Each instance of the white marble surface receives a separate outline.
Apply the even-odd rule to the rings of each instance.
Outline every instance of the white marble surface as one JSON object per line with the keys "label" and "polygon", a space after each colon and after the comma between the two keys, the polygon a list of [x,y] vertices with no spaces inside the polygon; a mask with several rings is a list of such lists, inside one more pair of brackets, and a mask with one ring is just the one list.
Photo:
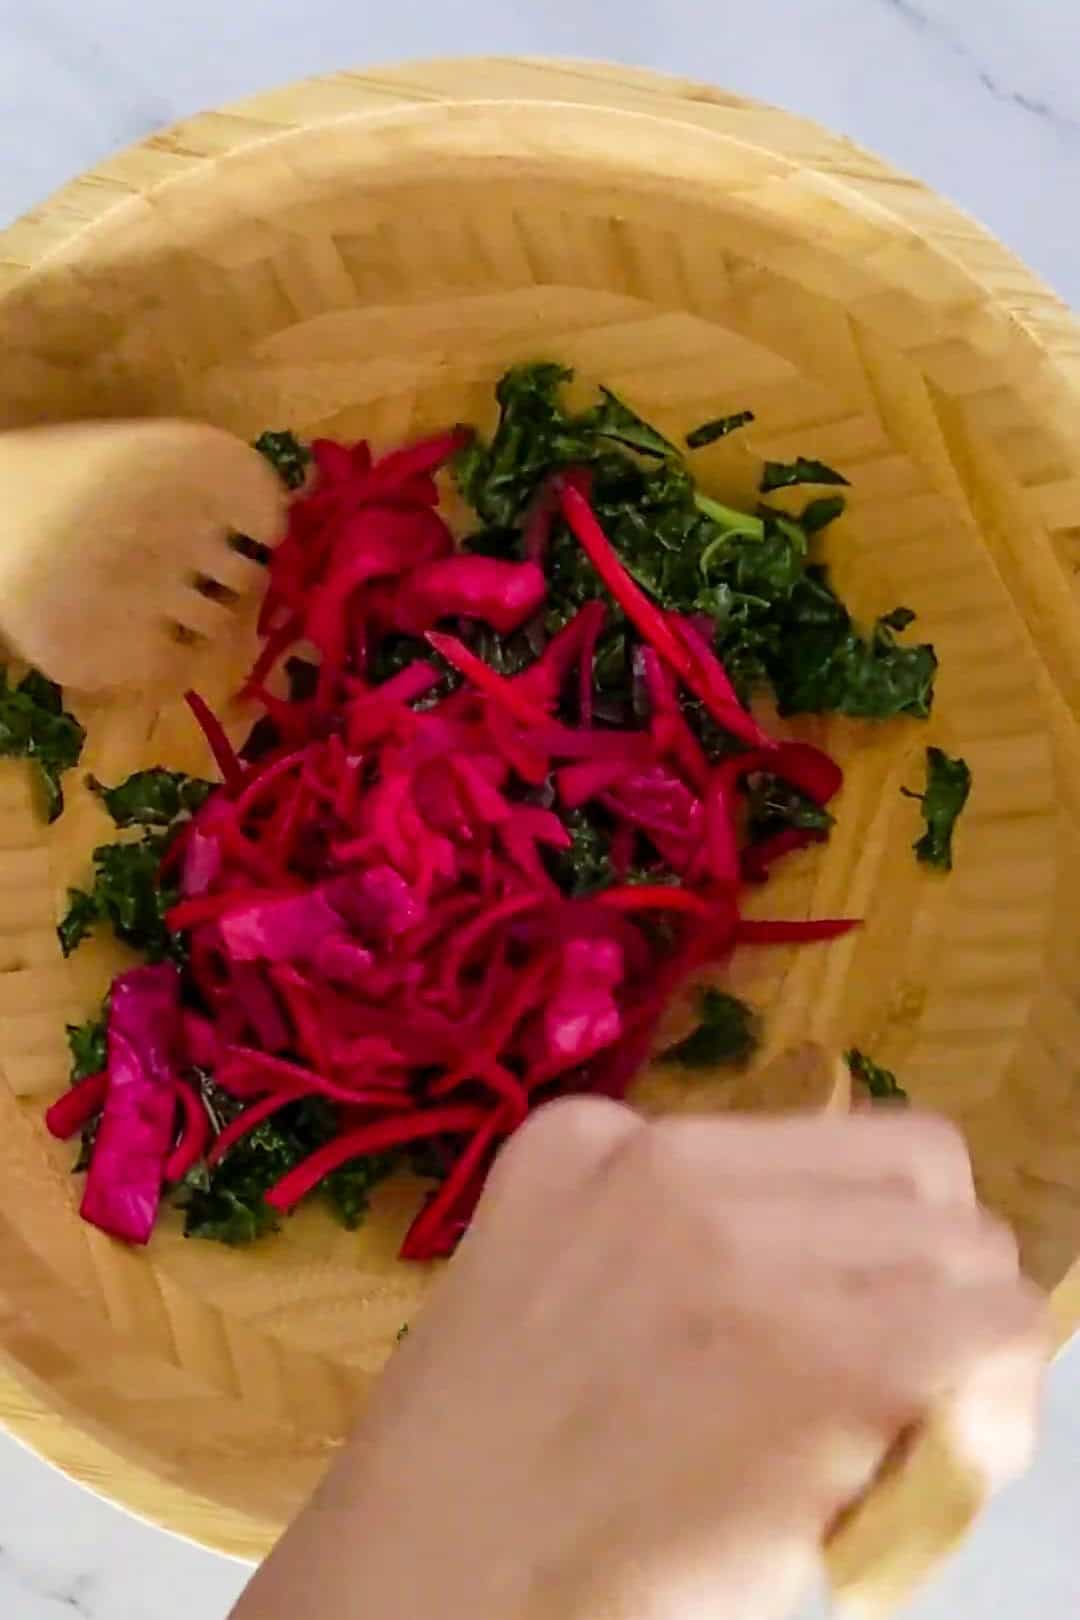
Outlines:
{"label": "white marble surface", "polygon": [[[290,78],[348,65],[439,53],[526,51],[618,59],[695,75],[819,118],[894,159],[981,217],[1068,298],[1080,306],[1080,9],[1073,0],[619,0],[444,0],[405,21],[406,8],[329,0],[0,0],[0,109],[8,136],[0,178],[0,219],[11,217],[109,150],[180,116]],[[244,1570],[136,1523],[57,1476],[0,1436],[0,1614],[13,1620],[223,1620],[244,1580]],[[908,1620],[1012,1620],[1023,1614],[1055,1617],[1080,1612],[1080,1564],[1074,1552],[1080,1493],[1080,1352],[1075,1350],[1053,1373],[1047,1440],[1034,1474],[1000,1501],[944,1576],[912,1609]]]}

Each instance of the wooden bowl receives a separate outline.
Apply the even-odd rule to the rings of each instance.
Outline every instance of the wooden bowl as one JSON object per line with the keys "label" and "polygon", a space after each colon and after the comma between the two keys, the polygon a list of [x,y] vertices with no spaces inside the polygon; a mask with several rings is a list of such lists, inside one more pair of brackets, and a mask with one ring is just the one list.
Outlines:
{"label": "wooden bowl", "polygon": [[[1080,697],[1079,329],[1054,297],[970,220],[874,158],[802,120],[713,91],[608,68],[491,60],[447,63],[305,83],[187,123],[105,163],[0,238],[0,426],[83,416],[192,415],[251,436],[270,425],[395,442],[458,419],[489,416],[492,383],[508,362],[548,355],[608,383],[673,434],[705,417],[750,406],[757,421],[741,442],[704,453],[705,480],[730,497],[749,496],[759,457],[802,453],[835,462],[852,478],[851,514],[836,526],[832,557],[844,591],[866,615],[908,602],[942,658],[938,705],[930,725],[815,725],[849,770],[836,837],[821,853],[793,861],[760,902],[772,912],[864,914],[865,930],[831,947],[751,957],[737,970],[766,1009],[771,1051],[806,1035],[835,1050],[855,1041],[898,1070],[915,1101],[944,1110],[967,1131],[984,1198],[1015,1224],[1030,1274],[1056,1285],[1080,1251],[1080,761],[1074,717]],[[52,931],[63,886],[82,877],[104,820],[84,795],[49,833],[35,817],[23,767],[0,775],[0,1331],[9,1424],[66,1468],[161,1523],[232,1551],[260,1552],[322,1471],[427,1280],[393,1258],[410,1193],[390,1187],[362,1233],[343,1234],[312,1209],[276,1240],[245,1253],[189,1242],[167,1221],[146,1253],[127,1250],[80,1222],[68,1151],[45,1138],[41,1106],[65,1084],[64,1020],[86,1017],[112,963],[99,947],[62,962]],[[86,765],[107,781],[152,762],[205,767],[196,737],[174,703],[135,695],[109,706],[81,706],[91,730]],[[935,880],[910,855],[918,814],[897,790],[918,783],[926,741],[967,756],[976,782],[950,879]],[[226,694],[248,651],[241,641],[216,650],[202,678],[211,698]],[[686,1092],[692,1105],[725,1106],[723,1083]]]}

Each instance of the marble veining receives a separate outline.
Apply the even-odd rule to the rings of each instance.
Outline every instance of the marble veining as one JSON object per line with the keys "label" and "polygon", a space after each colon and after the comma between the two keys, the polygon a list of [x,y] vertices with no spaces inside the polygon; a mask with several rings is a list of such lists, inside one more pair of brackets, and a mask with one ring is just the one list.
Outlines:
{"label": "marble veining", "polygon": [[1030,93],[1000,78],[985,66],[977,49],[969,43],[965,33],[958,30],[954,21],[958,7],[944,4],[931,12],[909,0],[883,0],[883,2],[914,28],[924,33],[971,69],[980,84],[995,98],[1010,103],[1030,114],[1074,135],[1080,135],[1080,118],[1075,111],[1054,105],[1050,100]]}
{"label": "marble veining", "polygon": [[[0,104],[10,139],[0,171],[0,222],[13,217],[102,155],[178,118],[284,80],[344,66],[444,53],[525,52],[623,60],[702,78],[822,120],[912,171],[983,219],[1069,300],[1080,306],[1080,232],[1075,227],[1080,181],[1080,8],[1071,0],[753,0],[619,0],[448,0],[416,13],[337,0],[157,0],[0,0]],[[0,1615],[6,1620],[224,1620],[246,1577],[242,1567],[148,1528],[62,1478],[10,1439],[0,1435]],[[1061,1360],[1051,1380],[1046,1441],[1033,1475],[1001,1499],[937,1585],[915,1602],[906,1620],[1015,1620],[1015,1615],[1080,1613],[1080,1567],[1073,1552],[1080,1497],[1080,1347]]]}

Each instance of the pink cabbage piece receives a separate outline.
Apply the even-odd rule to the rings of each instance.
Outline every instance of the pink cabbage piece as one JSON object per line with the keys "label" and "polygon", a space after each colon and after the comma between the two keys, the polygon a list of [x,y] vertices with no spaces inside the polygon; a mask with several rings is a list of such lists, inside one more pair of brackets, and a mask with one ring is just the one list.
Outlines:
{"label": "pink cabbage piece", "polygon": [[183,1049],[187,1064],[212,1071],[221,1059],[222,1046],[219,1031],[211,1021],[199,1014],[185,1010],[182,1015]]}
{"label": "pink cabbage piece", "polygon": [[272,1053],[283,1051],[291,1044],[291,1032],[274,991],[266,977],[266,970],[257,963],[246,961],[233,961],[229,964],[231,1002],[247,1028],[265,1051]]}
{"label": "pink cabbage piece", "polygon": [[108,1086],[81,1207],[82,1218],[106,1232],[136,1245],[149,1241],[159,1206],[165,1165],[175,1137],[177,1093],[177,1052],[181,1037],[178,970],[170,963],[135,968],[119,975],[112,984],[107,1040]]}
{"label": "pink cabbage piece", "polygon": [[612,989],[621,983],[625,973],[625,957],[622,945],[614,938],[597,935],[573,938],[567,942],[562,964],[563,986],[595,989]]}
{"label": "pink cabbage piece", "polygon": [[185,844],[181,870],[180,891],[185,899],[209,894],[221,874],[224,863],[223,849],[218,831],[224,823],[232,819],[232,805],[223,793],[213,794],[193,819]]}
{"label": "pink cabbage piece", "polygon": [[241,906],[223,916],[219,926],[226,953],[237,962],[267,961],[284,962],[308,960],[314,956],[323,940],[334,934],[342,934],[345,930],[343,918],[319,888],[310,891]]}
{"label": "pink cabbage piece", "polygon": [[421,564],[402,580],[392,599],[393,628],[418,635],[445,619],[460,617],[481,620],[502,635],[514,631],[539,611],[546,597],[546,580],[542,569],[535,561],[521,563],[474,555],[456,555]]}
{"label": "pink cabbage piece", "polygon": [[426,908],[406,880],[391,865],[373,865],[361,873],[351,874],[333,881],[327,888],[340,924],[342,919],[365,939],[379,941],[405,932],[423,917]]}
{"label": "pink cabbage piece", "polygon": [[617,1042],[622,1032],[622,1021],[619,1009],[609,989],[595,986],[567,986],[554,995],[543,1012],[543,1032],[548,1056],[544,1068],[549,1075],[581,1064],[603,1048]]}
{"label": "pink cabbage piece", "polygon": [[355,941],[340,935],[328,935],[320,943],[314,955],[311,965],[318,976],[344,986],[362,986],[369,980],[374,964],[373,954]]}
{"label": "pink cabbage piece", "polygon": [[221,873],[223,860],[220,841],[211,833],[205,832],[195,825],[185,847],[181,883],[181,893],[186,898],[201,896],[208,894]]}

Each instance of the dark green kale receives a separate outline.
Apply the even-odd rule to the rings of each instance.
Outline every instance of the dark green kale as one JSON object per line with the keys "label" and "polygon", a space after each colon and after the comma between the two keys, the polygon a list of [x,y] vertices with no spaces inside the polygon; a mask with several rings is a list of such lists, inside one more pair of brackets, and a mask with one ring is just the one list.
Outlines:
{"label": "dark green kale", "polygon": [[[715,626],[715,647],[744,701],[762,684],[771,685],[783,712],[839,712],[858,717],[925,716],[931,708],[936,661],[932,647],[899,645],[894,634],[910,621],[906,610],[895,610],[863,634],[832,590],[824,568],[811,560],[811,543],[845,508],[840,495],[813,499],[798,518],[764,505],[755,513],[740,512],[700,493],[678,451],[612,395],[577,416],[563,408],[560,390],[571,374],[559,365],[515,367],[498,385],[500,420],[490,443],[476,436],[456,459],[458,486],[487,527],[465,545],[507,557],[522,556],[522,531],[537,493],[552,472],[573,464],[589,469],[591,500],[600,522],[631,576],[661,607],[685,614],[709,615]],[[544,564],[549,583],[545,630],[554,634],[586,601],[606,594],[595,571],[563,521],[554,520]],[[607,627],[596,650],[596,684],[610,705],[626,693],[634,638],[619,609],[610,604]],[[767,463],[763,488],[782,488],[805,482],[845,484],[841,474],[801,457],[792,463]],[[597,710],[608,723],[625,723],[622,714]]]}
{"label": "dark green kale", "polygon": [[756,1014],[749,1006],[734,996],[714,988],[708,988],[701,993],[700,1024],[691,1034],[663,1054],[664,1060],[677,1062],[687,1067],[709,1067],[726,1064],[742,1064],[749,1058],[760,1042]]}
{"label": "dark green kale", "polygon": [[764,651],[763,660],[782,714],[837,712],[861,718],[888,718],[903,714],[925,719],[931,710],[937,661],[933,648],[927,644],[904,646],[896,642],[894,630],[910,623],[913,615],[901,608],[879,619],[867,637],[856,629],[846,608],[834,593],[823,569],[810,565],[777,615],[778,636]]}
{"label": "dark green kale", "polygon": [[85,738],[84,729],[70,712],[64,709],[61,688],[36,671],[31,671],[14,687],[10,686],[6,670],[0,668],[0,756],[27,758],[35,764],[44,790],[47,821],[54,822],[63,810],[64,801],[61,776],[78,762]]}
{"label": "dark green kale", "polygon": [[[674,459],[646,468],[624,455],[609,456],[593,464],[592,502],[601,523],[631,575],[661,606],[683,612],[702,612],[728,620],[764,606],[759,601],[745,605],[730,575],[754,579],[777,568],[773,547],[765,542],[766,523],[763,518],[737,513],[699,496],[685,467]],[[565,524],[557,523],[545,559],[549,581],[548,628],[554,631],[587,600],[605,594],[597,575]],[[608,638],[625,629],[620,611],[610,610]],[[781,546],[786,561],[791,538]]]}
{"label": "dark green kale", "polygon": [[601,387],[602,402],[571,420],[584,445],[595,454],[591,440],[595,438],[612,440],[642,455],[664,459],[677,453],[674,446],[663,436],[606,387]]}
{"label": "dark green kale", "polygon": [[[559,390],[574,374],[560,365],[543,363],[513,367],[497,384],[496,396],[500,411],[498,423],[490,442],[477,433],[455,458],[454,473],[460,491],[488,528],[483,540],[472,547],[502,553],[494,536],[512,537],[548,475],[571,465],[596,465],[613,458],[612,446],[618,445],[652,459],[666,460],[677,455],[674,446],[607,389],[603,389],[600,403],[574,416],[564,411]],[[616,452],[614,462],[634,463]]]}
{"label": "dark green kale", "polygon": [[652,850],[644,836],[640,837],[633,862],[617,879],[611,863],[611,828],[602,812],[590,808],[561,812],[560,817],[571,839],[571,848],[563,850],[545,847],[543,853],[545,864],[554,880],[567,896],[578,898],[596,893],[618,881],[627,884],[658,884],[674,881],[674,876]]}
{"label": "dark green kale", "polygon": [[68,888],[67,908],[57,928],[57,932],[63,955],[68,958],[84,939],[90,936],[101,914],[95,896],[81,889]]}
{"label": "dark green kale", "polygon": [[767,494],[779,489],[807,484],[832,485],[849,485],[848,479],[820,461],[799,456],[791,462],[766,461],[759,487],[760,493]]}
{"label": "dark green kale", "polygon": [[93,1156],[100,1119],[100,1114],[87,1122],[80,1134],[80,1148],[71,1168],[72,1175],[85,1174],[89,1169]]}
{"label": "dark green kale", "polygon": [[952,758],[935,746],[926,749],[927,784],[925,793],[917,794],[902,788],[905,796],[920,799],[926,831],[913,846],[920,862],[947,872],[952,870],[952,839],[956,823],[969,797],[972,779],[970,770],[963,758]]}
{"label": "dark green kale", "polygon": [[[73,1086],[105,1069],[107,1059],[107,1029],[109,1001],[106,995],[99,1017],[87,1020],[83,1025],[67,1024],[66,1034],[71,1057],[69,1080]],[[89,1120],[82,1129],[80,1150],[73,1167],[72,1174],[83,1173],[88,1169],[92,1157],[100,1115]]]}
{"label": "dark green kale", "polygon": [[184,1212],[184,1232],[186,1237],[199,1237],[237,1247],[248,1244],[278,1229],[277,1215],[265,1202],[264,1195],[274,1181],[268,1156],[266,1163],[253,1157],[243,1172],[236,1166],[228,1178],[218,1169],[212,1172],[203,1165],[194,1166],[174,1195],[174,1201]]}
{"label": "dark green kale", "polygon": [[[472,651],[498,673],[508,677],[516,675],[536,661],[547,639],[542,622],[533,621],[510,635],[500,635],[480,620],[453,620],[441,622]],[[442,672],[442,681],[414,706],[420,710],[440,701],[463,684],[461,674],[422,638],[404,634],[390,634],[379,640],[368,674],[374,684],[380,684],[416,661],[431,664]]]}
{"label": "dark green kale", "polygon": [[[500,674],[511,678],[532,664],[543,650],[547,637],[542,624],[535,621],[508,635],[500,635],[480,620],[457,621],[456,628],[461,640],[481,659]],[[440,660],[426,644],[426,661],[435,662]],[[456,680],[450,684],[455,686],[460,683]]]}
{"label": "dark green kale", "polygon": [[[249,1132],[213,1169],[197,1166],[174,1197],[185,1213],[185,1234],[239,1247],[277,1229],[278,1219],[263,1196],[284,1174],[339,1133],[337,1110],[321,1098],[309,1098],[287,1106]],[[367,1212],[371,1190],[398,1167],[398,1156],[385,1154],[356,1159],[337,1170],[320,1185],[319,1194],[348,1230],[358,1228]],[[233,1099],[207,1086],[216,1121],[224,1124],[237,1112]]]}
{"label": "dark green kale", "polygon": [[100,796],[108,813],[117,827],[169,827],[182,816],[196,813],[215,789],[214,783],[162,768],[155,768],[136,772],[116,787],[108,789],[91,776],[89,783],[92,790]]}
{"label": "dark green kale", "polygon": [[140,841],[102,845],[93,850],[94,881],[89,891],[70,888],[68,892],[68,908],[57,929],[64,956],[69,955],[102,921],[110,925],[116,937],[152,962],[183,959],[183,941],[168,930],[164,920],[166,912],[179,899],[176,889],[159,887],[158,872],[170,835],[146,831]]}
{"label": "dark green kale", "polygon": [[81,1025],[66,1024],[66,1034],[71,1057],[70,1081],[72,1085],[101,1071],[106,1066],[107,1002],[100,1016],[89,1019]]}
{"label": "dark green kale", "polygon": [[321,1185],[320,1191],[341,1224],[349,1231],[358,1229],[367,1215],[370,1205],[370,1197],[375,1187],[399,1168],[400,1160],[398,1155],[390,1153],[369,1155],[351,1161],[332,1173]]}
{"label": "dark green kale", "polygon": [[786,827],[827,834],[835,822],[829,811],[777,777],[767,773],[757,773],[747,784],[747,832],[752,842],[757,842]]}
{"label": "dark green kale", "polygon": [[887,1101],[904,1104],[909,1100],[907,1094],[898,1083],[893,1072],[878,1065],[859,1050],[853,1048],[844,1055],[853,1078],[864,1085],[871,1098],[877,1101]]}
{"label": "dark green kale", "polygon": [[404,634],[392,633],[380,638],[369,672],[370,679],[376,684],[380,684],[416,661],[440,662],[439,657],[422,638]]}
{"label": "dark green kale", "polygon": [[[685,693],[680,696],[681,707],[707,758],[712,763],[717,763],[744,750],[745,745],[730,735],[708,711],[702,701]],[[727,669],[731,675],[734,660],[727,660]],[[738,687],[739,682],[733,673],[732,678]],[[748,679],[747,686],[752,686],[753,682]]]}
{"label": "dark green kale", "polygon": [[[446,1179],[455,1161],[456,1153],[450,1140],[443,1135],[414,1142],[403,1150],[402,1165],[414,1176],[440,1183]],[[422,1072],[417,1076],[417,1086],[422,1086],[438,1074],[438,1069],[432,1069],[426,1077]]]}
{"label": "dark green kale", "polygon": [[156,768],[137,772],[112,789],[90,780],[118,828],[141,828],[141,839],[100,845],[93,852],[93,883],[89,890],[75,888],[68,890],[68,906],[57,930],[65,957],[92,933],[96,923],[107,922],[119,940],[144,954],[149,961],[184,960],[185,948],[182,939],[168,930],[164,916],[179,897],[173,886],[159,886],[159,865],[172,840],[189,816],[201,808],[217,785],[182,773]]}
{"label": "dark green kale", "polygon": [[456,456],[453,469],[460,492],[488,527],[501,530],[515,530],[544,479],[555,469],[577,459],[578,445],[568,430],[569,422],[559,403],[559,389],[573,374],[558,364],[544,363],[514,367],[502,377],[495,391],[500,417],[490,443],[477,433]]}
{"label": "dark green kale", "polygon": [[800,526],[806,535],[811,537],[822,531],[842,515],[847,506],[843,496],[835,496],[818,498],[808,503],[801,513],[798,520]]}
{"label": "dark green kale", "polygon": [[[515,367],[498,384],[499,422],[490,444],[477,435],[458,456],[455,469],[459,488],[489,528],[465,544],[501,555],[520,555],[520,528],[537,493],[550,474],[571,465],[587,466],[592,477],[591,498],[601,521],[633,577],[663,605],[683,611],[711,611],[712,557],[720,540],[761,542],[766,528],[762,517],[737,512],[699,494],[675,447],[613,395],[605,391],[601,404],[573,416],[562,407],[559,393],[572,374],[556,364]],[[603,593],[598,577],[565,526],[556,520],[546,560],[549,583],[548,629],[555,630],[584,602]],[[614,613],[612,632],[619,631],[621,615]]]}
{"label": "dark green kale", "polygon": [[561,815],[564,825],[571,838],[571,846],[568,850],[545,849],[545,859],[555,881],[567,896],[578,897],[596,892],[612,883],[613,877],[610,862],[610,830],[583,810],[574,810]]}
{"label": "dark green kale", "polygon": [[[333,1108],[319,1099],[305,1099],[280,1110],[244,1136],[213,1169],[197,1166],[174,1196],[185,1213],[185,1235],[211,1239],[231,1245],[243,1245],[277,1229],[277,1214],[265,1203],[264,1194],[297,1163],[329,1139],[333,1129]],[[235,1101],[212,1087],[211,1095],[216,1117],[224,1125],[238,1112]]]}
{"label": "dark green kale", "polygon": [[288,489],[299,489],[304,483],[311,458],[310,452],[290,430],[262,432],[253,445],[273,466]]}
{"label": "dark green kale", "polygon": [[688,448],[693,449],[703,448],[725,437],[755,420],[754,413],[748,409],[730,415],[706,421],[685,435],[685,442]]}

